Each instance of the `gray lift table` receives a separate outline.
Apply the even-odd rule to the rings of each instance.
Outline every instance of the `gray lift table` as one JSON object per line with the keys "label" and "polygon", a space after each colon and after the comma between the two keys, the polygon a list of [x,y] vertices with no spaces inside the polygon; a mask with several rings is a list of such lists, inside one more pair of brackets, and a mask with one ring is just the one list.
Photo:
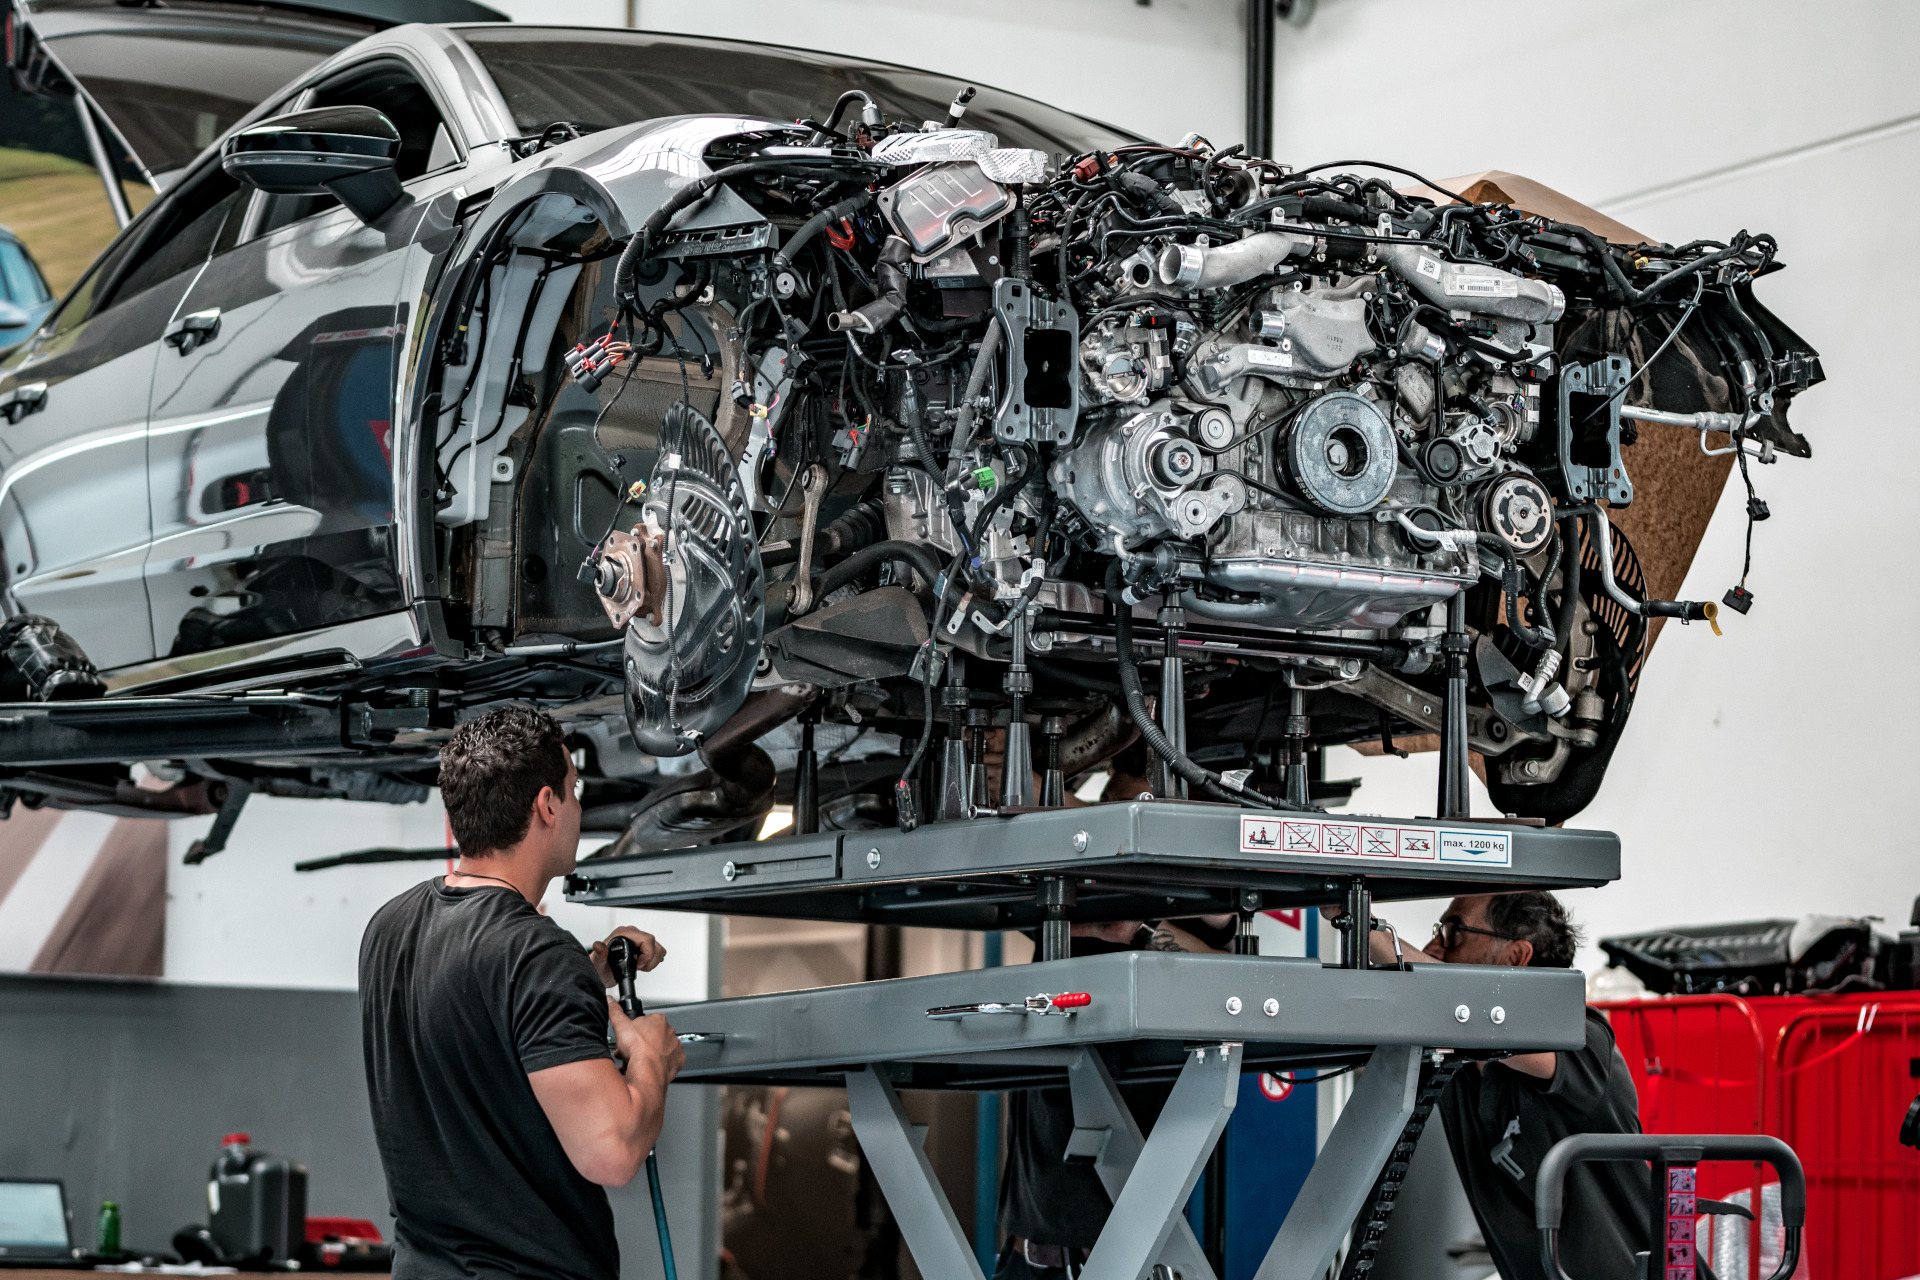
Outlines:
{"label": "gray lift table", "polygon": [[[1181,1280],[1215,1280],[1182,1210],[1234,1106],[1243,1065],[1268,1070],[1365,1062],[1357,1086],[1257,1273],[1256,1280],[1315,1280],[1324,1273],[1391,1157],[1416,1106],[1424,1065],[1455,1058],[1582,1046],[1585,984],[1577,971],[1464,967],[1372,968],[1350,934],[1339,964],[1295,958],[1131,952],[701,1003],[672,1011],[688,1053],[685,1081],[845,1086],[857,1136],[921,1272],[931,1280],[981,1280],[981,1269],[897,1096],[896,1089],[996,1089],[1067,1083],[1076,1121],[1068,1157],[1093,1163],[1115,1205],[1082,1274],[1085,1280],[1141,1280],[1160,1268]],[[999,815],[893,831],[822,834],[584,862],[569,882],[569,899],[593,904],[978,929],[1041,928],[1045,955],[1062,955],[1071,923],[1343,903],[1350,919],[1366,919],[1373,899],[1605,884],[1618,877],[1618,838],[1605,833],[1469,822],[1256,813],[1211,804],[1153,801]],[[1115,1082],[1171,1078],[1174,1090],[1150,1136],[1142,1137]]]}

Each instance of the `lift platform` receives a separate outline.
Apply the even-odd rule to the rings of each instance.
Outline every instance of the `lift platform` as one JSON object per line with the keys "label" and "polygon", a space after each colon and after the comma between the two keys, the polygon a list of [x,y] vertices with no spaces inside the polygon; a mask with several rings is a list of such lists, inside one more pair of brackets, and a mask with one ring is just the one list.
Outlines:
{"label": "lift platform", "polygon": [[1343,901],[1359,880],[1370,898],[1387,899],[1602,885],[1619,876],[1619,839],[1610,833],[1501,823],[1251,811],[1218,804],[1162,800],[1042,810],[931,824],[906,833],[890,830],[798,836],[583,861],[568,882],[568,899],[586,904],[984,930],[1031,928],[1049,919],[1048,894],[1060,898],[1052,913],[1071,922],[1255,911]]}
{"label": "lift platform", "polygon": [[[1363,1211],[1382,1227],[1404,1161],[1447,1077],[1464,1060],[1584,1044],[1584,980],[1577,971],[1454,966],[1373,967],[1350,922],[1371,919],[1371,900],[1606,884],[1620,874],[1616,836],[1512,823],[1252,811],[1211,803],[1160,800],[997,813],[899,831],[825,833],[585,861],[567,883],[572,902],[966,929],[1039,928],[1038,963],[683,1005],[670,1012],[688,1054],[683,1081],[846,1088],[855,1132],[922,1274],[930,1280],[983,1280],[979,1262],[900,1103],[897,1090],[1070,1087],[1075,1127],[1067,1158],[1093,1164],[1115,1206],[1081,1274],[1084,1280],[1216,1280],[1183,1210],[1235,1106],[1241,1069],[1361,1068],[1357,1085],[1254,1280],[1319,1280]],[[1338,965],[1302,958],[1143,952],[1067,958],[1072,923],[1264,910],[1338,903],[1346,928]],[[1150,1135],[1143,1135],[1118,1091],[1120,1082],[1172,1080],[1173,1091]]]}

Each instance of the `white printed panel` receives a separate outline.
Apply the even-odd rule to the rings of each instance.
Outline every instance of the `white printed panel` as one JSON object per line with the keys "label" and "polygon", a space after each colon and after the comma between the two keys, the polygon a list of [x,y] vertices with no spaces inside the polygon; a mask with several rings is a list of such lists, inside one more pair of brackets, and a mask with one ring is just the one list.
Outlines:
{"label": "white printed panel", "polygon": [[1511,866],[1511,835],[1507,833],[1471,831],[1441,831],[1439,861],[1505,867]]}
{"label": "white printed panel", "polygon": [[1377,825],[1285,816],[1241,815],[1240,852],[1247,853],[1384,858],[1511,867],[1511,837],[1510,833]]}

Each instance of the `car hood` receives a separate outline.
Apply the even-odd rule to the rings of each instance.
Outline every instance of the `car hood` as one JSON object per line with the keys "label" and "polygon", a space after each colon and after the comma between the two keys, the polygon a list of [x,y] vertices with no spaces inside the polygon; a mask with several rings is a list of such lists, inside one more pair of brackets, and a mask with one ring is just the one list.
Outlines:
{"label": "car hood", "polygon": [[127,7],[112,0],[19,0],[7,16],[7,55],[17,88],[64,98],[77,87],[94,104],[147,177],[158,187],[276,90],[331,55],[380,30],[407,22],[504,21],[506,16],[471,0],[320,0],[308,4],[233,3],[228,0],[186,0],[163,7]]}

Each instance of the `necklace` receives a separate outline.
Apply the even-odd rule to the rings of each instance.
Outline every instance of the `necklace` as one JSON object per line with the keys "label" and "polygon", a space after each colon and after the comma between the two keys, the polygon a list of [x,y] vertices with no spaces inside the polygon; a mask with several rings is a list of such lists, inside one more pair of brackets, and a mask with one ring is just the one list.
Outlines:
{"label": "necklace", "polygon": [[448,874],[474,879],[490,880],[509,888],[519,893],[519,889],[509,881],[496,877],[477,873],[473,873],[456,870]]}

